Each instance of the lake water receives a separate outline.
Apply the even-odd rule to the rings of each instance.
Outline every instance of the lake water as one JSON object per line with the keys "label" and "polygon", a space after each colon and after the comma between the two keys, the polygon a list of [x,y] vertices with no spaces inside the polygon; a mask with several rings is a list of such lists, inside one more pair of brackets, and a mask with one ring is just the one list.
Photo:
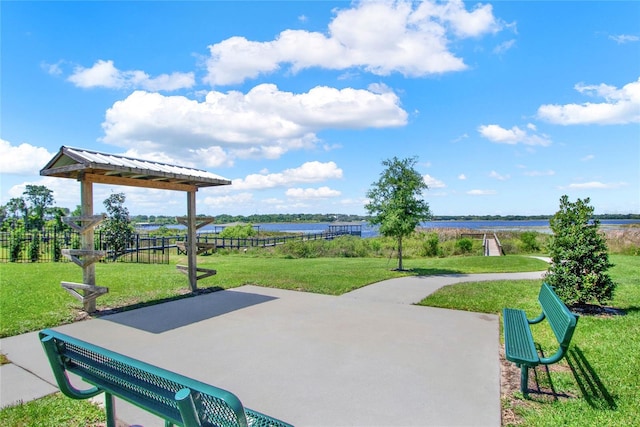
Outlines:
{"label": "lake water", "polygon": [[[427,228],[462,228],[483,231],[503,231],[510,230],[523,231],[532,230],[544,233],[550,233],[549,220],[529,220],[515,221],[499,220],[497,221],[431,221],[422,223],[421,226]],[[333,223],[258,223],[253,225],[259,226],[261,231],[271,231],[312,234],[325,232]],[[640,220],[601,220],[600,224],[602,228],[619,228],[624,225],[640,223]],[[369,224],[362,222],[362,237],[374,237],[378,235],[377,229]],[[220,230],[220,225],[211,224],[203,227],[199,232],[212,232],[217,229]],[[184,229],[184,226],[170,226],[170,228]],[[149,230],[154,229],[158,227],[145,227],[142,229]]]}

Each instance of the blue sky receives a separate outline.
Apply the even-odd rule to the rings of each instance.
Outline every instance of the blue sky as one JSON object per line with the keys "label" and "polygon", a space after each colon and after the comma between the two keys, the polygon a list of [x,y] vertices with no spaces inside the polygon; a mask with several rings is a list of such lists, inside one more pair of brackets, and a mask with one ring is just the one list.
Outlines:
{"label": "blue sky", "polygon": [[[333,2],[329,1],[231,2],[1,2],[1,61],[0,204],[23,194],[25,184],[45,185],[54,191],[55,205],[74,209],[80,202],[79,184],[73,180],[39,177],[39,171],[63,145],[205,169],[232,180],[233,185],[199,190],[197,212],[205,214],[323,213],[365,214],[366,193],[382,171],[382,160],[418,156],[417,168],[430,188],[423,194],[434,215],[525,215],[554,214],[564,193],[573,199],[590,197],[596,213],[640,213],[640,2],[549,1],[445,2]],[[178,192],[96,185],[94,189],[95,210],[112,192],[125,192],[130,214],[185,215],[186,195]]]}

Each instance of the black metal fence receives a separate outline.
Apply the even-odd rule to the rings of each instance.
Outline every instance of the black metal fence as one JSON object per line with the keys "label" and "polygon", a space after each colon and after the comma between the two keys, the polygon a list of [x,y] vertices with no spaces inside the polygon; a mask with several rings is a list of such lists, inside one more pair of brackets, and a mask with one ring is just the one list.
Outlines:
{"label": "black metal fence", "polygon": [[[34,231],[22,231],[0,232],[0,262],[69,262],[68,258],[62,255],[62,249],[81,249],[80,234],[74,230],[61,230],[55,227]],[[107,244],[100,230],[96,230],[94,237],[95,250],[104,250],[108,253],[102,262],[123,262],[157,264],[169,264],[169,250],[176,247],[176,241],[182,237],[177,236],[171,237],[156,237],[147,235],[133,234],[131,239],[124,251],[117,252]]]}

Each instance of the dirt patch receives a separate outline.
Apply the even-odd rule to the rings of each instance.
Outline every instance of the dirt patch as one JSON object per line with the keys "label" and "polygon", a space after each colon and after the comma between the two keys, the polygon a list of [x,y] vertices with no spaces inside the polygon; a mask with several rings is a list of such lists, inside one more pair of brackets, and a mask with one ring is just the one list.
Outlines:
{"label": "dirt patch", "polygon": [[515,413],[515,408],[523,403],[522,399],[515,398],[515,393],[520,391],[520,369],[513,363],[506,360],[503,348],[500,352],[501,374],[501,417],[503,426],[509,425],[510,426],[522,424],[523,419]]}
{"label": "dirt patch", "polygon": [[560,393],[551,386],[547,385],[553,383],[548,380],[549,373],[570,371],[569,367],[562,364],[555,364],[547,366],[539,366],[534,369],[530,368],[529,372],[528,399],[524,399],[520,391],[520,369],[512,362],[506,360],[503,347],[500,351],[501,377],[501,414],[503,426],[515,426],[523,424],[523,418],[517,415],[517,409],[523,407],[530,407],[557,400],[574,398],[575,396],[564,392]]}
{"label": "dirt patch", "polygon": [[571,311],[579,315],[585,316],[605,317],[622,316],[626,314],[624,310],[613,307],[602,306],[593,304],[582,304],[580,305],[575,305],[570,307]]}

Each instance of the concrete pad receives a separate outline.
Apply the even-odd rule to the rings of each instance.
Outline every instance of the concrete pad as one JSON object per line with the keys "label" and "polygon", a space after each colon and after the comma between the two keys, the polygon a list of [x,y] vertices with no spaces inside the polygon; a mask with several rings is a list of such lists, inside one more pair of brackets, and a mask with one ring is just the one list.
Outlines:
{"label": "concrete pad", "polygon": [[[38,331],[24,334],[0,339],[0,351],[5,354],[10,361],[23,369],[33,375],[33,378],[42,380],[55,386],[55,380],[47,359],[38,338]],[[4,387],[4,378],[2,381]]]}
{"label": "concrete pad", "polygon": [[20,367],[14,364],[5,364],[0,367],[0,408],[34,400],[56,392],[59,390],[50,383],[46,382]]}
{"label": "concrete pad", "polygon": [[[60,331],[101,346],[231,391],[248,407],[300,426],[500,426],[498,335],[499,326],[497,316],[248,286],[236,289],[207,294],[55,328]],[[142,411],[118,402],[118,417],[129,424],[163,426],[162,421]]]}

